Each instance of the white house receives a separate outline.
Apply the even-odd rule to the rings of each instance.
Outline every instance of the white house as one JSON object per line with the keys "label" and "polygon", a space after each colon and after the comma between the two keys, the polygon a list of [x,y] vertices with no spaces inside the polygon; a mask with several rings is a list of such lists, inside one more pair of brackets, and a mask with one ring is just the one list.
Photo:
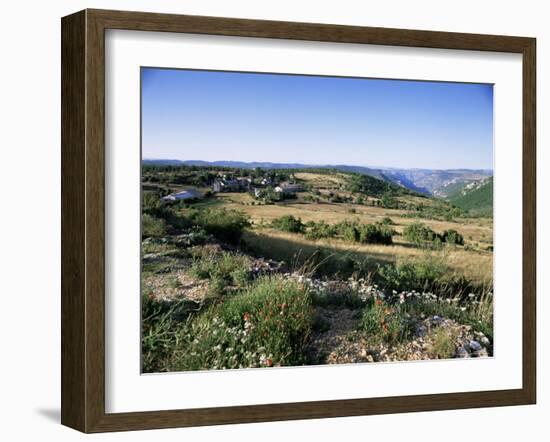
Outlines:
{"label": "white house", "polygon": [[297,184],[293,184],[283,183],[274,188],[275,192],[286,194],[291,194],[299,192],[302,188]]}
{"label": "white house", "polygon": [[194,189],[186,189],[179,192],[168,195],[160,199],[163,201],[174,201],[183,200],[198,199],[202,198],[202,194],[198,191]]}

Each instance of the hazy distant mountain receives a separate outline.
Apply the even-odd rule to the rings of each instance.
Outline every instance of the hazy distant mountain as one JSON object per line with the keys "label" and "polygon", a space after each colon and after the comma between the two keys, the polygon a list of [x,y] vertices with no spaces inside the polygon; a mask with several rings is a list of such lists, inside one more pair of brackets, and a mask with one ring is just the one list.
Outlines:
{"label": "hazy distant mountain", "polygon": [[166,159],[143,159],[144,164],[168,165],[209,166],[244,168],[283,169],[327,168],[339,170],[345,172],[354,172],[372,176],[420,193],[445,198],[469,184],[492,176],[492,170],[450,169],[452,170],[423,169],[378,168],[348,165],[313,165],[294,163],[250,162],[228,161],[213,161],[189,160],[185,161]]}
{"label": "hazy distant mountain", "polygon": [[390,180],[410,188],[412,184],[426,193],[436,196],[444,198],[448,196],[457,190],[472,182],[482,180],[493,175],[492,170],[453,169],[449,170],[425,169],[391,169],[384,172]]}

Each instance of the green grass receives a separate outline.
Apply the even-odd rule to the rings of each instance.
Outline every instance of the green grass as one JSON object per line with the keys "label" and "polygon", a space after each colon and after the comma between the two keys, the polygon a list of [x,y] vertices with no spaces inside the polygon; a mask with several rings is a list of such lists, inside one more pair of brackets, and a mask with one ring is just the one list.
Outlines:
{"label": "green grass", "polygon": [[433,342],[429,351],[431,358],[438,359],[447,359],[451,358],[455,355],[456,349],[453,333],[447,329],[438,329],[434,334],[433,338]]}
{"label": "green grass", "polygon": [[427,254],[419,260],[398,259],[395,264],[389,264],[380,267],[377,276],[379,282],[386,291],[408,291],[412,290],[425,291],[432,291],[442,279],[447,272],[448,268],[443,258]]}
{"label": "green grass", "polygon": [[391,305],[379,299],[371,299],[368,305],[364,310],[361,322],[361,328],[369,342],[374,343],[383,341],[391,345],[395,345],[408,339],[411,334],[411,322],[406,314],[404,314],[399,305]]}
{"label": "green grass", "polygon": [[171,370],[171,356],[173,351],[177,344],[177,337],[176,332],[191,314],[199,309],[200,306],[195,302],[184,300],[177,302],[169,302],[156,300],[148,294],[143,294],[142,299],[142,370],[145,372],[159,372]]}
{"label": "green grass", "polygon": [[[353,275],[365,275],[369,272],[378,269],[375,261],[366,253],[350,251],[344,251],[331,247],[305,243],[295,242],[289,239],[273,237],[250,231],[246,231],[243,236],[243,245],[248,252],[255,256],[273,259],[285,263],[289,270],[296,271],[305,270],[306,273],[318,276],[328,276],[333,279],[338,277],[347,278]],[[378,263],[385,263],[390,262],[379,259]]]}
{"label": "green grass", "polygon": [[202,308],[197,304],[186,301],[171,304],[157,301],[149,296],[144,296],[142,305],[143,319],[142,351],[143,372],[150,372],[255,367],[288,366],[306,364],[305,347],[313,326],[313,310],[311,296],[307,288],[295,281],[266,276],[258,279],[236,295]]}
{"label": "green grass", "polygon": [[195,255],[193,261],[189,270],[189,274],[197,279],[207,279],[211,280],[211,294],[221,294],[227,286],[232,286],[243,287],[249,282],[249,274],[250,260],[247,256],[226,252],[220,253],[211,253]]}
{"label": "green grass", "polygon": [[171,363],[171,370],[192,370],[301,365],[306,362],[304,351],[313,323],[313,313],[310,294],[306,288],[298,283],[277,277],[262,277],[239,294],[211,307],[208,311],[192,319],[178,334],[178,344],[174,350]]}
{"label": "green grass", "polygon": [[435,315],[453,320],[460,324],[469,325],[475,330],[483,333],[490,338],[493,339],[493,299],[492,294],[486,293],[481,296],[480,301],[460,301],[456,302],[446,299],[434,299],[420,298],[406,303],[402,305],[402,310],[412,316],[417,317],[426,317]]}
{"label": "green grass", "polygon": [[166,223],[163,219],[157,218],[144,212],[142,216],[142,238],[151,237],[160,237],[166,235]]}
{"label": "green grass", "polygon": [[195,209],[207,209],[218,208],[224,204],[223,200],[213,197],[211,197],[191,203],[190,206]]}

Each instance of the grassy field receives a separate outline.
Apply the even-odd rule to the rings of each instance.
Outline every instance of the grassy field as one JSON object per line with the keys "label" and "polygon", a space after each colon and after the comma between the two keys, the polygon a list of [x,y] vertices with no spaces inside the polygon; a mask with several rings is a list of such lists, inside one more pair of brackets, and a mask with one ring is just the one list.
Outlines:
{"label": "grassy field", "polygon": [[283,232],[268,228],[260,228],[246,231],[243,235],[243,241],[246,246],[257,255],[266,256],[292,263],[297,260],[297,264],[311,256],[319,249],[323,249],[329,253],[338,254],[346,253],[364,263],[366,267],[374,271],[379,264],[395,263],[399,259],[421,260],[428,255],[437,257],[445,261],[448,266],[448,274],[449,278],[462,276],[481,284],[492,282],[493,261],[491,252],[466,250],[462,247],[446,248],[440,251],[429,251],[415,247],[406,241],[397,239],[392,245],[364,244],[357,245],[338,239],[322,239],[314,241],[305,239],[303,235]]}
{"label": "grassy field", "polygon": [[[264,254],[269,250],[279,250],[271,253],[274,258],[283,258],[288,259],[297,254],[307,255],[319,247],[325,247],[339,251],[348,251],[357,255],[361,255],[372,262],[393,262],[399,258],[419,258],[426,252],[399,236],[407,226],[419,220],[403,216],[407,211],[402,210],[342,203],[310,203],[294,201],[275,204],[257,205],[251,195],[240,193],[226,193],[216,197],[208,204],[241,211],[250,219],[253,227],[245,236],[245,243]],[[465,245],[446,249],[446,258],[451,272],[479,281],[487,281],[492,279],[492,252],[487,250],[492,244],[493,232],[491,218],[460,218],[453,221],[443,221],[430,219],[421,221],[435,231],[440,232],[450,229],[458,231],[464,238]],[[363,223],[373,223],[380,222],[388,216],[395,223],[392,227],[397,234],[394,238],[394,244],[389,246],[373,244],[356,245],[335,239],[326,239],[314,241],[306,240],[303,235],[277,231],[270,228],[270,222],[284,215],[292,215],[301,219],[304,223],[311,221],[333,224],[348,220]]]}

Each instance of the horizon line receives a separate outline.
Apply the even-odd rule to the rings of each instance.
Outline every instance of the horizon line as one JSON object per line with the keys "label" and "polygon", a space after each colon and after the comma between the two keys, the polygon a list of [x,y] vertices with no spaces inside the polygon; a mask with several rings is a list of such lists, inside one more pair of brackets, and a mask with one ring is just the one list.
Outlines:
{"label": "horizon line", "polygon": [[183,163],[188,162],[202,162],[211,164],[224,162],[227,163],[239,163],[248,164],[259,163],[279,165],[290,165],[294,164],[303,166],[325,168],[342,166],[351,167],[360,167],[374,169],[384,169],[407,170],[428,170],[447,171],[464,170],[477,171],[475,170],[484,171],[489,171],[494,172],[494,168],[487,168],[479,167],[475,168],[467,167],[442,168],[422,167],[413,167],[409,168],[405,167],[385,166],[378,166],[342,163],[336,164],[325,164],[305,163],[299,162],[291,163],[267,161],[252,161],[230,160],[215,160],[211,161],[194,159],[184,160],[176,158],[142,158],[141,161],[179,161]]}

